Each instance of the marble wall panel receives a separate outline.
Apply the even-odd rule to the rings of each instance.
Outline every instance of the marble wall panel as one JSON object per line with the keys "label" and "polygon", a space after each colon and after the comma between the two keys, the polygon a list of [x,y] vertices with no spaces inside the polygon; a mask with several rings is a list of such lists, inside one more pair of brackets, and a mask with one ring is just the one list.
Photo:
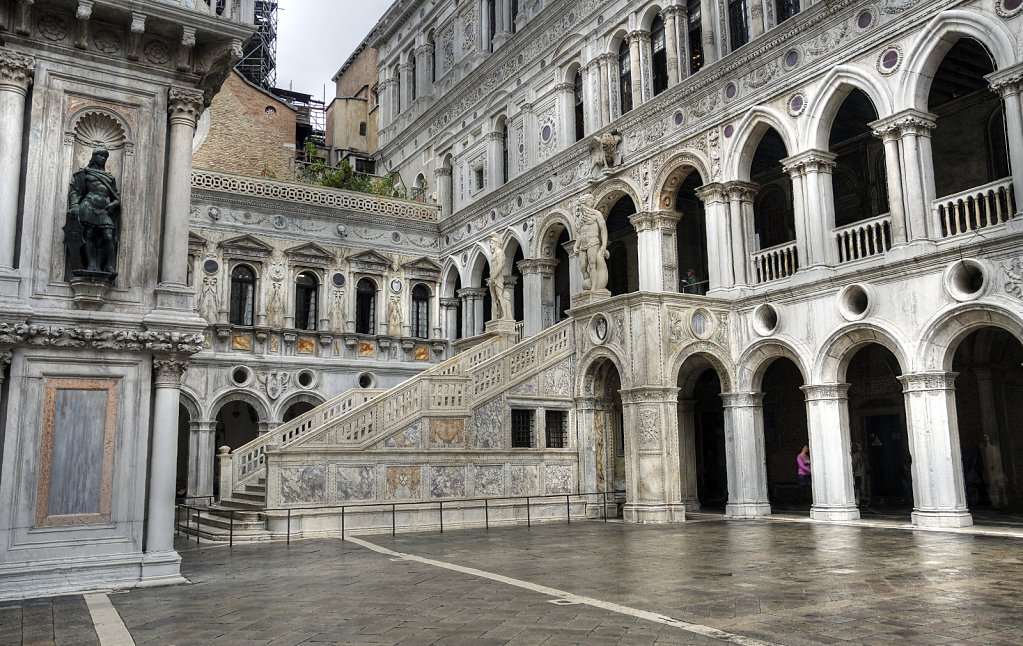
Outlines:
{"label": "marble wall panel", "polygon": [[473,469],[474,492],[473,495],[477,497],[492,497],[504,495],[504,465],[475,465]]}
{"label": "marble wall panel", "polygon": [[386,471],[386,499],[391,500],[417,500],[421,498],[421,466],[387,466]]}
{"label": "marble wall panel", "polygon": [[509,465],[509,495],[516,496],[536,495],[539,491],[539,467],[535,465]]}
{"label": "marble wall panel", "polygon": [[402,431],[378,443],[377,448],[420,448],[422,445],[422,428],[423,422],[420,420]]}
{"label": "marble wall panel", "polygon": [[451,419],[431,418],[429,421],[429,447],[456,448],[464,448],[465,444],[464,435],[465,420],[460,418]]}
{"label": "marble wall panel", "polygon": [[501,448],[503,436],[503,407],[501,398],[496,398],[473,411],[473,425],[477,448]]}
{"label": "marble wall panel", "polygon": [[536,377],[531,377],[512,388],[509,393],[513,395],[533,395],[537,394],[537,381]]}
{"label": "marble wall panel", "polygon": [[570,357],[543,372],[544,392],[545,395],[571,396],[572,392],[572,373],[573,359]]}
{"label": "marble wall panel", "polygon": [[326,470],[324,466],[287,467],[282,469],[280,482],[281,492],[281,500],[286,504],[305,502],[323,502],[325,498],[326,484]]}
{"label": "marble wall panel", "polygon": [[369,500],[376,497],[375,472],[373,466],[339,466],[337,470],[337,479],[336,497],[339,502]]}
{"label": "marble wall panel", "polygon": [[430,494],[432,498],[465,498],[465,468],[458,466],[436,466],[431,469],[431,485]]}
{"label": "marble wall panel", "polygon": [[575,469],[573,465],[551,464],[545,465],[545,474],[546,492],[550,494],[572,493],[575,489],[574,484],[574,475]]}

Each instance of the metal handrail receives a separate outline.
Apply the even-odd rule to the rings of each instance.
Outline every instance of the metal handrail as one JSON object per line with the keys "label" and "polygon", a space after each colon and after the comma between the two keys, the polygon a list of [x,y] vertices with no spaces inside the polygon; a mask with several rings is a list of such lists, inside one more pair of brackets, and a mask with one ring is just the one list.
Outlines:
{"label": "metal handrail", "polygon": [[[564,494],[555,494],[454,499],[431,501],[416,501],[365,503],[295,507],[285,507],[236,510],[215,510],[221,513],[227,512],[229,516],[229,546],[233,546],[235,512],[254,513],[287,512],[286,543],[290,545],[291,511],[310,511],[336,509],[341,509],[341,540],[345,539],[345,513],[347,509],[373,507],[391,507],[392,536],[396,535],[396,512],[399,507],[430,505],[437,505],[440,522],[440,533],[443,533],[443,516],[444,504],[461,503],[483,503],[485,515],[485,529],[489,531],[489,510],[491,501],[508,501],[525,500],[527,527],[531,527],[530,501],[538,499],[564,498],[566,502],[566,514],[567,524],[571,524],[571,499],[592,496],[602,496],[602,520],[607,523],[607,506],[608,494],[624,494],[625,490],[613,490],[609,491],[583,492]],[[192,505],[177,505],[175,515],[175,531],[185,530],[186,539],[191,529],[191,511],[196,511],[200,518],[203,511],[212,511],[207,507],[200,507]],[[187,512],[184,526],[180,521],[180,512],[183,508]],[[196,544],[200,544],[197,517],[196,536]]]}

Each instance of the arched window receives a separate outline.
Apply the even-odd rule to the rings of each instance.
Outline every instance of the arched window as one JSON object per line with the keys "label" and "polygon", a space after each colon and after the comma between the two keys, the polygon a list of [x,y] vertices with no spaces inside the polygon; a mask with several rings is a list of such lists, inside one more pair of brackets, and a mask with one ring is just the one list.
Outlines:
{"label": "arched window", "polygon": [[496,0],[486,0],[489,23],[488,41],[489,47],[489,51],[494,51],[494,40],[496,33]]}
{"label": "arched window", "polygon": [[627,41],[623,39],[619,49],[618,57],[619,69],[619,85],[621,113],[624,114],[632,110],[632,94],[631,61],[630,48]]}
{"label": "arched window", "polygon": [[516,20],[517,16],[519,12],[518,0],[510,0],[511,3],[510,8],[511,21],[510,30],[512,34],[517,33]]}
{"label": "arched window", "polygon": [[729,30],[729,44],[732,51],[737,49],[749,41],[749,32],[747,14],[746,0],[729,0],[728,6]]}
{"label": "arched window", "polygon": [[409,77],[410,75],[410,89],[409,87],[410,100],[413,101],[417,98],[417,85],[418,87],[417,78],[417,61],[414,54],[410,54],[409,60],[410,70]]}
{"label": "arched window", "polygon": [[575,127],[575,141],[581,141],[584,137],[584,111],[583,88],[583,82],[581,72],[577,71],[574,78],[574,105]]}
{"label": "arched window", "polygon": [[402,91],[402,87],[400,71],[400,67],[396,65],[393,70],[393,76],[392,74],[395,89],[394,94],[394,115],[400,114],[402,106],[401,103]]}
{"label": "arched window", "polygon": [[801,9],[799,0],[776,0],[776,8],[777,22],[780,23],[790,18],[799,13]]}
{"label": "arched window", "polygon": [[254,298],[255,274],[251,268],[245,265],[238,265],[233,270],[231,276],[230,309],[230,324],[248,326],[253,325]]}
{"label": "arched window", "polygon": [[376,285],[370,278],[363,278],[358,281],[356,291],[356,332],[364,334],[374,334],[375,326],[375,300],[377,289]]}
{"label": "arched window", "polygon": [[651,64],[652,70],[653,94],[657,95],[667,89],[668,85],[667,62],[667,53],[665,43],[665,26],[662,17],[656,16],[651,26],[651,41],[652,57]]}
{"label": "arched window", "polygon": [[317,303],[318,281],[315,275],[311,272],[301,272],[296,279],[295,304],[295,328],[303,330],[315,330],[317,321]]}
{"label": "arched window", "polygon": [[510,159],[509,132],[507,120],[503,120],[502,123],[501,135],[502,157],[502,184],[507,183],[509,179]]}
{"label": "arched window", "polygon": [[438,56],[436,50],[436,46],[434,34],[432,30],[428,35],[427,41],[429,46],[429,51],[433,52],[433,63],[430,69],[430,83],[436,83],[436,73]]}
{"label": "arched window", "polygon": [[702,37],[701,0],[687,0],[689,59],[689,70],[690,74],[694,74],[702,68],[703,62]]}
{"label": "arched window", "polygon": [[412,337],[425,338],[429,338],[429,301],[430,295],[429,290],[425,285],[419,284],[413,288],[412,293],[411,331]]}

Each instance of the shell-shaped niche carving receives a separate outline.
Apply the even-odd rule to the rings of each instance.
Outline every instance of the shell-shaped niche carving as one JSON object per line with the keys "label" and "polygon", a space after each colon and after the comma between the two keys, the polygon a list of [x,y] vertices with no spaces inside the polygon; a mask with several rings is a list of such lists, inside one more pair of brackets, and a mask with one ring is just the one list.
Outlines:
{"label": "shell-shaped niche carving", "polygon": [[128,138],[125,127],[119,119],[104,111],[95,110],[82,113],[76,119],[72,129],[76,141],[87,147],[103,146],[109,149],[118,148],[124,145]]}

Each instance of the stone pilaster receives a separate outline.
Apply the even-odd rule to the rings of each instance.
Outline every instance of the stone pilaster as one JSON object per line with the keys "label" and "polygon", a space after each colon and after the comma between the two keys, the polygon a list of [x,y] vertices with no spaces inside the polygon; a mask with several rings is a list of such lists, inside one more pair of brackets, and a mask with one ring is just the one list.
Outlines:
{"label": "stone pilaster", "polygon": [[424,97],[432,94],[433,86],[433,78],[435,67],[435,46],[432,44],[426,44],[416,50],[417,62],[417,72],[418,96]]}
{"label": "stone pilaster", "polygon": [[677,22],[684,19],[685,9],[677,5],[671,5],[661,10],[661,17],[664,22],[666,58],[669,88],[682,80],[680,71],[684,57],[679,55],[679,43]]}
{"label": "stone pilaster", "polygon": [[697,467],[695,410],[696,400],[688,399],[679,399],[677,403],[679,460],[680,460],[680,498],[687,511],[696,511],[700,509],[697,481],[698,471]]}
{"label": "stone pilaster", "polygon": [[162,288],[185,290],[191,298],[191,290],[186,288],[187,256],[187,237],[181,233],[188,230],[191,192],[192,144],[196,123],[204,108],[202,91],[190,88],[171,87],[169,94],[169,141],[166,166],[165,215],[163,224],[160,266],[160,283]]}
{"label": "stone pilaster", "polygon": [[533,336],[552,325],[556,314],[555,309],[553,280],[558,261],[550,259],[528,259],[517,262],[517,266],[523,277],[523,299],[524,309],[523,336],[528,337]]}
{"label": "stone pilaster", "polygon": [[434,171],[438,195],[438,199],[441,209],[440,215],[442,219],[450,216],[452,212],[452,184],[451,182],[452,172],[450,168],[439,168]]}
{"label": "stone pilaster", "polygon": [[187,496],[213,496],[213,464],[215,452],[214,442],[215,436],[216,420],[210,421],[191,421],[189,431],[189,446],[187,492]]}
{"label": "stone pilaster", "polygon": [[610,54],[605,53],[599,57],[599,61],[601,92],[600,100],[602,123],[607,124],[618,115],[618,107],[614,105],[611,98],[615,94],[611,91],[612,85],[615,81],[614,76],[612,73],[615,58]]}
{"label": "stone pilaster", "polygon": [[665,281],[665,273],[677,275],[674,271],[677,267],[675,247],[664,242],[666,237],[673,241],[677,224],[682,214],[674,211],[639,212],[628,218],[637,232],[638,257],[643,259],[639,266],[639,291],[676,291],[677,279]]}
{"label": "stone pilaster", "polygon": [[737,518],[750,518],[771,514],[767,488],[766,465],[763,426],[763,393],[745,392],[721,393],[724,409],[724,425],[727,475],[728,479],[728,501],[726,505],[726,516]]}
{"label": "stone pilaster", "polygon": [[735,284],[733,272],[734,263],[728,218],[727,192],[724,184],[712,183],[699,188],[695,192],[704,205],[707,231],[707,248],[715,251],[708,260],[708,284],[709,290],[732,288]]}
{"label": "stone pilaster", "polygon": [[810,513],[812,518],[822,520],[847,520],[860,518],[856,507],[851,466],[848,409],[848,396],[849,384],[802,385],[806,401],[810,451],[812,458],[812,473],[813,505]]}
{"label": "stone pilaster", "polygon": [[992,90],[1001,96],[1003,101],[1010,166],[1012,173],[1013,186],[1017,215],[1023,214],[1023,64],[1019,64],[986,76]]}
{"label": "stone pilaster", "polygon": [[717,32],[723,22],[718,18],[714,0],[700,0],[701,30],[703,57],[703,65],[707,66],[717,61],[719,57],[718,52],[718,42],[719,38]]}
{"label": "stone pilaster", "polygon": [[644,523],[668,523],[685,521],[685,510],[681,498],[677,420],[677,404],[678,388],[644,387],[621,391],[626,436],[625,441],[626,460],[627,494],[624,516],[625,522]]}
{"label": "stone pilaster", "polygon": [[973,525],[973,519],[967,507],[955,403],[955,373],[935,372],[929,373],[906,374],[899,377],[904,392],[912,467],[914,509],[912,517],[914,523],[921,526],[942,527],[961,527]]}
{"label": "stone pilaster", "polygon": [[908,241],[904,192],[900,156],[900,136],[897,128],[885,126],[883,121],[869,123],[872,129],[873,135],[883,141],[885,152],[886,180],[889,199],[889,212],[891,220],[893,246],[904,244]]}
{"label": "stone pilaster", "polygon": [[646,99],[648,93],[644,90],[648,73],[644,64],[644,58],[649,59],[642,54],[644,49],[649,50],[650,32],[637,30],[629,33],[627,38],[630,50],[630,60],[632,87],[632,103],[633,109],[638,108]]}
{"label": "stone pilaster", "polygon": [[17,281],[11,276],[12,283],[5,287],[4,273],[10,275],[14,273],[16,242],[19,236],[17,217],[20,198],[20,179],[22,171],[21,161],[26,97],[34,75],[35,61],[34,57],[0,47],[0,231],[5,232],[0,238],[0,297],[17,295]]}
{"label": "stone pilaster", "polygon": [[458,307],[461,301],[456,297],[454,298],[440,298],[439,301],[443,326],[442,334],[448,341],[453,342],[457,340],[457,323]]}
{"label": "stone pilaster", "polygon": [[736,285],[747,285],[755,282],[751,272],[750,254],[753,247],[754,232],[753,219],[753,203],[759,187],[754,184],[737,181],[725,183],[728,201],[728,225],[732,262],[732,275]]}
{"label": "stone pilaster", "polygon": [[479,335],[483,333],[485,321],[484,322],[483,302],[484,298],[487,293],[487,287],[471,287],[469,288],[464,288],[458,291],[458,296],[463,299],[463,334],[466,338]]}

